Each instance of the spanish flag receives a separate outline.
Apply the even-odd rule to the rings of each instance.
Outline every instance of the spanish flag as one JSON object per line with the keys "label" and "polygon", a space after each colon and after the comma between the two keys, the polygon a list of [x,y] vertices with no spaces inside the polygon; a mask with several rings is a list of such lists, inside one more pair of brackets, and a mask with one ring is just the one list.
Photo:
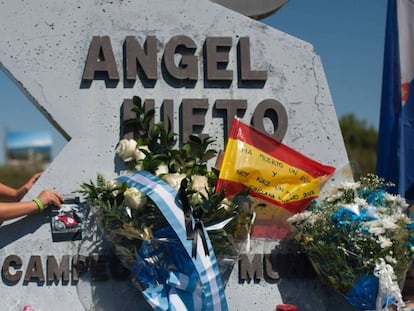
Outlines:
{"label": "spanish flag", "polygon": [[334,167],[322,165],[265,134],[243,123],[235,117],[225,151],[216,190],[224,190],[226,196],[231,197],[248,188],[249,194],[273,205],[280,206],[292,214],[302,212],[312,200],[318,197],[321,186],[335,171]]}

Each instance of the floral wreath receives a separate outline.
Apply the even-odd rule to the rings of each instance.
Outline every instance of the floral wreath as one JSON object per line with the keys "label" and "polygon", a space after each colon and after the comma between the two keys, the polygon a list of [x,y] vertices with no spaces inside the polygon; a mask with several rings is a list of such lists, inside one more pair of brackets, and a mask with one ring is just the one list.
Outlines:
{"label": "floral wreath", "polygon": [[[116,149],[116,153],[125,163],[125,175],[132,172],[143,172],[140,177],[144,176],[175,193],[179,199],[185,218],[187,239],[192,239],[192,257],[196,259],[197,240],[200,240],[206,256],[211,256],[207,245],[211,240],[212,249],[217,261],[224,285],[241,251],[248,241],[253,215],[252,206],[245,192],[230,199],[226,198],[223,192],[215,189],[219,173],[217,169],[208,167],[207,162],[216,156],[217,152],[209,147],[214,141],[209,137],[204,138],[197,135],[190,135],[189,140],[179,149],[173,148],[176,144],[176,134],[171,132],[168,126],[161,122],[153,124],[154,110],[146,111],[139,97],[134,96],[132,111],[136,114],[136,118],[127,122],[126,126],[132,126],[135,130],[136,139],[121,139]],[[83,182],[79,191],[87,201],[94,205],[99,225],[105,236],[111,241],[122,264],[133,273],[136,283],[143,293],[149,303],[153,304],[154,296],[161,297],[158,293],[160,286],[165,290],[166,285],[172,285],[172,275],[185,275],[194,281],[196,286],[185,287],[185,291],[194,293],[200,285],[191,263],[180,258],[183,254],[177,244],[177,235],[174,227],[161,211],[160,204],[148,193],[137,187],[135,182],[121,176],[112,180],[106,180],[102,174],[97,174],[96,181]],[[163,304],[169,307],[172,303],[169,299],[165,302],[158,301],[155,305],[159,307]],[[182,290],[177,284],[173,290]]]}

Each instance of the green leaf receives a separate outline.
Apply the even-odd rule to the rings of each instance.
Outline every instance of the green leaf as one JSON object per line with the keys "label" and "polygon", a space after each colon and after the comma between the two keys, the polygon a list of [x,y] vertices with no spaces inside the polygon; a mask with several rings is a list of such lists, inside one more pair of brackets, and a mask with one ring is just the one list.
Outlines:
{"label": "green leaf", "polygon": [[142,102],[141,98],[137,96],[133,96],[133,104],[138,107],[141,108],[142,106]]}

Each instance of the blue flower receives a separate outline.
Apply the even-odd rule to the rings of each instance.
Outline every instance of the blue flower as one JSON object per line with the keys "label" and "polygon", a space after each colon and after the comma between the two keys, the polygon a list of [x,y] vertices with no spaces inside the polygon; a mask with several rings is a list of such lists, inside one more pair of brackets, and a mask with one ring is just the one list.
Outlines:
{"label": "blue flower", "polygon": [[366,189],[361,189],[363,190],[359,190],[359,196],[364,197],[368,204],[375,206],[382,206],[386,203],[385,202],[384,196],[386,192],[382,189],[378,190],[375,191]]}
{"label": "blue flower", "polygon": [[353,212],[346,208],[342,207],[340,207],[333,215],[332,213],[331,219],[332,223],[337,227],[348,226],[355,222],[359,219],[359,215]]}

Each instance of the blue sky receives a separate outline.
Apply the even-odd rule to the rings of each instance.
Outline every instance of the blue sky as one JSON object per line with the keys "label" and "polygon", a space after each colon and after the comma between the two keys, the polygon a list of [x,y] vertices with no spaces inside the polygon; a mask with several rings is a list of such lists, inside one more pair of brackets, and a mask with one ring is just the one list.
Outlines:
{"label": "blue sky", "polygon": [[6,138],[6,146],[10,149],[26,148],[35,147],[51,147],[53,141],[50,132],[46,131],[40,131],[20,132],[8,131]]}
{"label": "blue sky", "polygon": [[354,113],[358,119],[366,120],[367,124],[372,125],[378,130],[381,92],[383,59],[387,0],[349,0],[345,1],[313,0],[289,0],[289,2],[274,15],[262,21],[263,22],[312,44],[316,52],[321,58],[335,108],[339,117],[345,114]]}
{"label": "blue sky", "polygon": [[[353,0],[343,1],[321,0],[289,0],[289,2],[275,14],[261,21],[266,24],[312,44],[316,52],[320,56],[338,117],[351,113],[361,120],[365,120],[368,124],[378,128],[379,120],[384,42],[387,0]],[[13,131],[49,131],[53,139],[52,153],[57,154],[67,141],[57,132],[0,69],[0,165],[4,160],[4,138],[6,129]]]}

